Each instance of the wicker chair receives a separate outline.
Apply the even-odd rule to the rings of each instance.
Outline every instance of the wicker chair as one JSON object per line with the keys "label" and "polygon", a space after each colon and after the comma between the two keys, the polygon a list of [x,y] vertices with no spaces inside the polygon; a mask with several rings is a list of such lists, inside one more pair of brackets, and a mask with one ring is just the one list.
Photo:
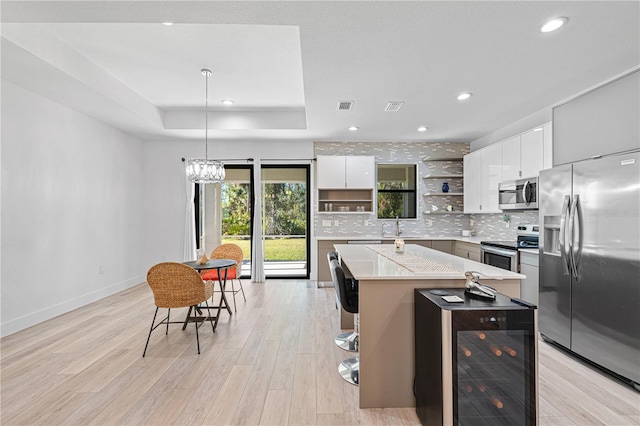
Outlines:
{"label": "wicker chair", "polygon": [[[170,323],[181,323],[185,329],[188,322],[195,322],[198,355],[200,351],[198,329],[202,322],[209,320],[212,325],[212,330],[215,332],[212,316],[197,316],[201,311],[198,305],[204,302],[209,313],[209,306],[207,300],[213,296],[213,285],[209,282],[204,282],[197,271],[190,267],[180,263],[170,262],[164,262],[155,265],[149,269],[147,276],[147,282],[153,293],[156,308],[143,354],[145,356],[152,331],[162,324],[166,324],[166,335]],[[170,312],[172,308],[184,308],[189,307],[186,320],[182,321],[170,321]],[[166,317],[156,325],[155,323],[159,308],[168,308]],[[194,315],[190,316],[193,311]]]}
{"label": "wicker chair", "polygon": [[[234,311],[237,312],[236,305],[236,293],[241,291],[245,302],[246,302],[246,298],[240,278],[243,259],[243,254],[242,250],[238,245],[230,243],[225,243],[215,248],[211,254],[210,259],[231,259],[237,261],[235,268],[230,268],[227,272],[226,278],[231,281],[231,290],[224,290],[227,292],[233,293]],[[205,272],[202,275],[203,280],[208,281],[215,281],[219,279],[217,270],[213,269]],[[234,282],[237,280],[239,284],[239,290],[235,290]]]}

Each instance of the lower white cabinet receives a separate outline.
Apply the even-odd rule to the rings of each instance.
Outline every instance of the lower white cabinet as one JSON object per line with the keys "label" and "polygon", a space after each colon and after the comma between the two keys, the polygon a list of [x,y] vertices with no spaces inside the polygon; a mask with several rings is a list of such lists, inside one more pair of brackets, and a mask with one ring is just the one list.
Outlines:
{"label": "lower white cabinet", "polygon": [[539,258],[538,253],[533,253],[522,251],[520,251],[520,273],[526,275],[525,279],[521,280],[521,299],[537,305],[539,304],[539,273],[538,264]]}

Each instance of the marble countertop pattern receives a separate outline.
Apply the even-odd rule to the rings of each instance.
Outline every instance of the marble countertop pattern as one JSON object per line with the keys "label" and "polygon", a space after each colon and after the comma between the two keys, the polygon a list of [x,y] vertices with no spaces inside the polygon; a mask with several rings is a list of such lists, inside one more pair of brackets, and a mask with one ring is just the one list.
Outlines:
{"label": "marble countertop pattern", "polygon": [[[375,245],[359,244],[334,244],[335,248],[339,253],[352,275],[358,280],[407,280],[424,279],[428,280],[445,279],[465,279],[464,271],[473,271],[480,274],[480,283],[483,278],[500,280],[507,279],[521,280],[527,277],[524,275],[476,262],[471,260],[413,244],[406,244],[403,254],[389,253],[385,252],[381,254],[381,247]],[[415,265],[415,257],[426,259],[425,266],[412,270],[402,265],[402,256],[406,256],[410,263]]]}

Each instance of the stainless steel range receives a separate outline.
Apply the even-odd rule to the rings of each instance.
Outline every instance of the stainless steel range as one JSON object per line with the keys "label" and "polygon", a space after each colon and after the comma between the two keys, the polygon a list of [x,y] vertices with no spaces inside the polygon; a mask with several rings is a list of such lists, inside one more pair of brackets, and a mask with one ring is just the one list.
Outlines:
{"label": "stainless steel range", "polygon": [[483,263],[486,264],[515,272],[520,272],[518,248],[529,248],[538,249],[539,229],[538,225],[520,225],[517,229],[517,239],[514,241],[481,241],[481,258]]}

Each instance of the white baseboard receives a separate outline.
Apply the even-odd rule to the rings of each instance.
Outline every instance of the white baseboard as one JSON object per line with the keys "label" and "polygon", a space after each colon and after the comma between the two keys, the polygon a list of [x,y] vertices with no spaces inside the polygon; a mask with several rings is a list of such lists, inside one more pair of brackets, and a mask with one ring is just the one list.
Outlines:
{"label": "white baseboard", "polygon": [[146,276],[138,276],[80,296],[60,303],[3,323],[0,326],[0,337],[4,337],[27,328],[71,311],[137,285],[146,281]]}

